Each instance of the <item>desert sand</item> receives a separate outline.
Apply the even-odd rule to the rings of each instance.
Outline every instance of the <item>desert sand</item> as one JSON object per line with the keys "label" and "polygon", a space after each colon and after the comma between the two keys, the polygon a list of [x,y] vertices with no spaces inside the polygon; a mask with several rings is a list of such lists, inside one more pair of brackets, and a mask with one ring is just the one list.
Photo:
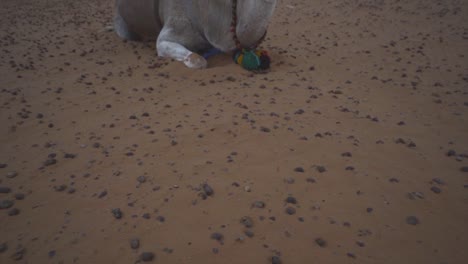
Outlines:
{"label": "desert sand", "polygon": [[157,57],[154,42],[125,42],[107,29],[112,20],[113,0],[1,0],[0,10],[0,263],[135,263],[151,259],[153,263],[452,263],[466,263],[468,256],[468,7],[467,1],[405,0],[400,1],[362,0],[324,1],[280,0],[263,47],[270,52],[273,67],[267,74],[252,74],[233,63],[228,54],[210,58],[208,70],[191,70],[179,62]]}

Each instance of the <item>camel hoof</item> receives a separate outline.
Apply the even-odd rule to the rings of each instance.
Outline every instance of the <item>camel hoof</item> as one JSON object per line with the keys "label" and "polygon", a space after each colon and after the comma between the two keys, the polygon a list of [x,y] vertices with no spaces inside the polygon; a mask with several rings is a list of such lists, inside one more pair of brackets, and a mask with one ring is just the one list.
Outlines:
{"label": "camel hoof", "polygon": [[184,63],[187,67],[195,69],[202,69],[207,67],[207,61],[203,57],[198,54],[194,53],[191,53],[186,59],[185,57]]}

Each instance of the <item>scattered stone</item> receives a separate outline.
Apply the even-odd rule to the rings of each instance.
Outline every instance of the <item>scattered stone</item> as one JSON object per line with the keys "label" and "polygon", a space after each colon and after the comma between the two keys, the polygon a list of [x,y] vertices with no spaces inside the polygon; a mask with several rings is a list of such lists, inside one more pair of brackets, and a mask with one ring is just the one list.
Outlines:
{"label": "scattered stone", "polygon": [[296,204],[297,204],[297,202],[296,198],[295,198],[291,196],[290,196],[288,197],[287,197],[285,201],[287,202],[285,203]]}
{"label": "scattered stone", "polygon": [[205,194],[205,195],[210,196],[212,196],[214,193],[214,191],[211,186],[206,183],[202,185],[202,188]]}
{"label": "scattered stone", "polygon": [[131,239],[130,242],[130,247],[133,249],[138,249],[140,245],[140,243],[139,239],[135,238],[136,239]]}
{"label": "scattered stone", "polygon": [[12,179],[10,178],[14,178],[19,174],[17,172],[13,171],[12,172],[8,172],[6,175],[6,177]]}
{"label": "scattered stone", "polygon": [[439,194],[443,191],[441,189],[435,186],[432,186],[430,189],[431,191],[437,194]]}
{"label": "scattered stone", "polygon": [[251,187],[249,186],[245,186],[244,189],[246,192],[251,192]]}
{"label": "scattered stone", "polygon": [[282,263],[280,257],[276,256],[273,256],[271,259],[271,263],[274,264],[280,264]]}
{"label": "scattered stone", "polygon": [[373,212],[373,208],[366,208],[366,212],[369,213]]}
{"label": "scattered stone", "polygon": [[245,230],[244,233],[247,237],[251,238],[254,237],[254,232],[250,230]]}
{"label": "scattered stone", "polygon": [[245,216],[241,218],[240,223],[246,227],[247,228],[252,228],[253,226],[253,222],[252,218],[248,216]]}
{"label": "scattered stone", "polygon": [[293,170],[296,172],[298,172],[303,173],[304,171],[305,170],[301,167],[297,167]]}
{"label": "scattered stone", "polygon": [[327,243],[324,239],[320,238],[316,238],[315,241],[317,245],[323,248],[327,246]]}
{"label": "scattered stone", "polygon": [[141,216],[145,219],[150,219],[151,217],[149,213],[145,213]]}
{"label": "scattered stone", "polygon": [[76,156],[76,154],[66,153],[64,154],[64,158],[69,159],[74,159]]}
{"label": "scattered stone", "polygon": [[67,193],[72,194],[76,192],[76,189],[72,187],[70,188],[69,188]]}
{"label": "scattered stone", "polygon": [[26,196],[22,193],[16,193],[14,196],[16,200],[23,200],[25,197]]}
{"label": "scattered stone", "polygon": [[11,257],[12,259],[17,261],[22,259],[24,256],[26,252],[26,249],[24,247],[20,246],[19,245],[15,252]]}
{"label": "scattered stone", "polygon": [[142,175],[137,177],[137,181],[141,184],[145,182],[146,182],[146,176]]}
{"label": "scattered stone", "polygon": [[0,243],[0,253],[5,253],[3,252],[7,251],[8,247],[6,243],[2,243],[1,245]]}
{"label": "scattered stone", "polygon": [[445,183],[442,179],[438,178],[436,178],[432,179],[433,182],[440,185],[445,185]]}
{"label": "scattered stone", "polygon": [[0,169],[6,168],[8,165],[3,163],[0,163]]}
{"label": "scattered stone", "polygon": [[326,171],[326,168],[323,166],[317,166],[316,169],[319,173],[322,173]]}
{"label": "scattered stone", "polygon": [[0,193],[10,193],[11,192],[11,188],[2,186],[0,186]]}
{"label": "scattered stone", "polygon": [[98,196],[99,200],[100,199],[104,197],[108,194],[106,190],[105,190],[101,192]]}
{"label": "scattered stone", "polygon": [[456,155],[456,151],[452,150],[448,150],[446,154],[448,157],[455,156]]}
{"label": "scattered stone", "polygon": [[56,255],[56,251],[54,250],[52,250],[48,252],[48,256],[51,258],[55,256]]}
{"label": "scattered stone", "polygon": [[8,209],[14,205],[14,201],[10,200],[3,200],[1,201],[0,202],[0,209]]}
{"label": "scattered stone", "polygon": [[467,172],[468,174],[468,166],[463,166],[465,167],[461,167],[460,170],[462,172]]}
{"label": "scattered stone", "polygon": [[267,132],[265,133],[271,132],[271,129],[266,127],[262,127],[264,126],[260,127],[260,130],[263,132]]}
{"label": "scattered stone", "polygon": [[389,182],[394,183],[399,183],[399,180],[396,178],[391,178],[390,177]]}
{"label": "scattered stone", "polygon": [[411,192],[407,194],[408,198],[411,200],[416,200],[416,198],[423,199],[424,199],[424,194],[420,192]]}
{"label": "scattered stone", "polygon": [[67,185],[61,184],[63,185],[55,186],[54,187],[55,191],[60,192],[64,191],[67,187]]}
{"label": "scattered stone", "polygon": [[262,201],[258,201],[254,202],[252,206],[258,208],[263,208],[265,207],[265,203]]}
{"label": "scattered stone", "polygon": [[140,256],[140,260],[144,262],[148,262],[153,261],[154,257],[155,257],[154,253],[150,252],[142,252]]}
{"label": "scattered stone", "polygon": [[347,253],[347,256],[354,259],[356,258],[355,254],[351,253]]}
{"label": "scattered stone", "polygon": [[418,225],[420,222],[418,218],[414,216],[408,216],[406,219],[406,223],[410,225]]}
{"label": "scattered stone", "polygon": [[294,215],[296,213],[296,209],[292,207],[287,207],[285,211],[288,215]]}
{"label": "scattered stone", "polygon": [[221,242],[223,241],[224,237],[221,233],[215,232],[211,234],[210,237],[210,238],[218,241]]}
{"label": "scattered stone", "polygon": [[57,163],[57,160],[52,158],[50,158],[46,160],[43,164],[45,166],[49,166],[53,165]]}
{"label": "scattered stone", "polygon": [[295,183],[295,179],[290,177],[291,178],[288,178],[284,179],[284,182],[288,184],[294,184]]}
{"label": "scattered stone", "polygon": [[116,219],[121,219],[123,215],[122,210],[121,212],[120,208],[115,208],[111,210],[111,211],[113,215]]}
{"label": "scattered stone", "polygon": [[19,214],[20,212],[20,210],[16,208],[13,208],[9,210],[8,213],[9,216],[15,216]]}
{"label": "scattered stone", "polygon": [[165,217],[163,216],[159,216],[155,219],[158,221],[162,223],[165,222]]}

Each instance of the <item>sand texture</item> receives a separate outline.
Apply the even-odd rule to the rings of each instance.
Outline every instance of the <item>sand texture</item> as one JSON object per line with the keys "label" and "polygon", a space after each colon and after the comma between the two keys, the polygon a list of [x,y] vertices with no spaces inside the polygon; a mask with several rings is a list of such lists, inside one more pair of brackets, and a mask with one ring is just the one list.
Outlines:
{"label": "sand texture", "polygon": [[157,57],[154,42],[125,42],[106,28],[112,22],[113,0],[0,0],[0,263],[136,263],[140,262],[189,264],[350,263],[409,263],[460,264],[468,260],[468,2],[459,0],[352,0],[332,1],[280,0],[263,47],[269,51],[273,61],[268,74],[253,74],[242,69],[226,55],[211,57],[207,70],[191,70],[179,62]]}

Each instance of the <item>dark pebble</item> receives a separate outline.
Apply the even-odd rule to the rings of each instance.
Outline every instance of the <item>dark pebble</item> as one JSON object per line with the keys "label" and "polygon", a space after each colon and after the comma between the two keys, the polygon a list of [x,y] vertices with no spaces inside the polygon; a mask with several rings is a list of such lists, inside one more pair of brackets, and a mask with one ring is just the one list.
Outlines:
{"label": "dark pebble", "polygon": [[0,186],[0,193],[10,193],[11,192],[11,188],[7,187]]}
{"label": "dark pebble", "polygon": [[263,132],[267,132],[265,133],[271,132],[271,129],[266,127],[260,127],[260,130]]}
{"label": "dark pebble", "polygon": [[202,185],[202,188],[204,192],[207,196],[212,196],[214,193],[214,191],[211,186],[205,183],[205,184]]}
{"label": "dark pebble", "polygon": [[399,180],[396,178],[391,178],[390,177],[389,182],[394,183],[399,183]]}
{"label": "dark pebble", "polygon": [[163,216],[159,216],[155,219],[157,219],[157,221],[162,222],[160,223],[165,222],[165,217]]}
{"label": "dark pebble", "polygon": [[123,215],[122,210],[121,212],[120,208],[114,208],[116,209],[112,209],[111,211],[113,215],[116,219],[121,219]]}
{"label": "dark pebble", "polygon": [[0,201],[0,209],[7,209],[13,206],[14,205],[14,201],[10,200],[4,200]]}
{"label": "dark pebble", "polygon": [[149,262],[153,260],[155,256],[154,253],[150,252],[142,252],[140,256],[140,260],[144,262]]}
{"label": "dark pebble", "polygon": [[9,216],[15,216],[19,214],[20,212],[20,210],[16,208],[13,208],[9,210],[8,213]]}
{"label": "dark pebble", "polygon": [[276,256],[273,256],[271,259],[271,263],[274,264],[280,264],[282,263],[280,257]]}
{"label": "dark pebble", "polygon": [[66,153],[64,154],[64,158],[69,159],[74,159],[76,156],[76,154]]}
{"label": "dark pebble", "polygon": [[76,191],[76,189],[72,187],[68,189],[68,193],[71,194],[75,193]]}
{"label": "dark pebble", "polygon": [[250,230],[245,230],[244,233],[247,237],[251,238],[254,237],[254,232]]}
{"label": "dark pebble", "polygon": [[468,172],[468,166],[463,166],[465,167],[461,167],[460,170],[460,171],[464,172]]}
{"label": "dark pebble", "polygon": [[149,213],[145,213],[141,216],[145,219],[150,219],[151,217]]}
{"label": "dark pebble", "polygon": [[1,245],[0,243],[0,253],[5,253],[3,252],[7,251],[8,247],[6,243],[2,243]]}
{"label": "dark pebble", "polygon": [[6,168],[8,165],[3,163],[0,163],[0,169]]}
{"label": "dark pebble", "polygon": [[448,150],[446,154],[448,157],[455,156],[456,154],[457,153],[453,150]]}
{"label": "dark pebble", "polygon": [[22,193],[16,193],[14,196],[16,200],[23,200],[25,197],[26,196]]}
{"label": "dark pebble", "polygon": [[293,170],[296,172],[298,172],[303,173],[304,171],[305,170],[301,167],[297,167]]}
{"label": "dark pebble", "polygon": [[12,172],[8,172],[6,176],[6,177],[12,179],[10,178],[14,178],[19,174],[17,172],[13,171]]}
{"label": "dark pebble", "polygon": [[98,196],[98,198],[102,198],[106,196],[107,195],[107,191],[105,190],[101,192]]}
{"label": "dark pebble", "polygon": [[326,171],[326,168],[323,166],[317,166],[316,169],[319,173],[322,173]]}
{"label": "dark pebble", "polygon": [[438,178],[436,178],[432,179],[433,182],[440,185],[445,185],[445,183],[442,179]]}
{"label": "dark pebble", "polygon": [[137,180],[139,183],[143,183],[146,182],[146,176],[141,175],[143,176],[139,176],[138,175]]}
{"label": "dark pebble", "polygon": [[56,255],[56,251],[54,250],[52,250],[48,252],[48,256],[51,258],[55,256]]}
{"label": "dark pebble", "polygon": [[44,163],[44,166],[49,166],[53,165],[57,163],[57,160],[52,158],[49,158],[51,159],[47,159]]}
{"label": "dark pebble", "polygon": [[21,260],[24,256],[26,252],[26,249],[20,246],[21,247],[18,247],[14,254],[11,256],[13,260]]}
{"label": "dark pebble", "polygon": [[373,208],[366,208],[366,212],[369,213],[373,212]]}
{"label": "dark pebble", "polygon": [[285,201],[287,202],[285,203],[296,204],[297,204],[297,202],[296,198],[295,198],[291,196],[290,196],[288,197],[287,197]]}
{"label": "dark pebble", "polygon": [[221,233],[215,232],[216,233],[212,233],[210,236],[210,238],[218,241],[221,242],[223,241],[224,237]]}
{"label": "dark pebble", "polygon": [[130,242],[130,247],[133,249],[138,249],[140,245],[140,243],[139,239],[131,239]]}
{"label": "dark pebble", "polygon": [[414,216],[408,216],[406,219],[406,223],[410,225],[418,225],[420,222],[418,218]]}
{"label": "dark pebble", "polygon": [[430,189],[431,191],[437,194],[439,194],[443,191],[441,189],[435,186],[432,186]]}
{"label": "dark pebble", "polygon": [[315,241],[317,245],[323,248],[327,246],[327,243],[324,239],[320,238],[316,238]]}
{"label": "dark pebble", "polygon": [[64,184],[58,186],[54,186],[55,191],[60,192],[64,191],[67,187],[67,185],[62,185]]}
{"label": "dark pebble", "polygon": [[259,208],[263,208],[265,207],[265,203],[262,201],[257,201],[253,203],[253,207]]}
{"label": "dark pebble", "polygon": [[292,207],[287,207],[285,211],[288,215],[294,215],[296,213],[296,209]]}
{"label": "dark pebble", "polygon": [[241,218],[240,223],[246,227],[246,228],[250,228],[254,226],[252,218],[248,216],[245,216]]}
{"label": "dark pebble", "polygon": [[351,253],[347,253],[347,256],[354,259],[356,258],[355,254]]}

